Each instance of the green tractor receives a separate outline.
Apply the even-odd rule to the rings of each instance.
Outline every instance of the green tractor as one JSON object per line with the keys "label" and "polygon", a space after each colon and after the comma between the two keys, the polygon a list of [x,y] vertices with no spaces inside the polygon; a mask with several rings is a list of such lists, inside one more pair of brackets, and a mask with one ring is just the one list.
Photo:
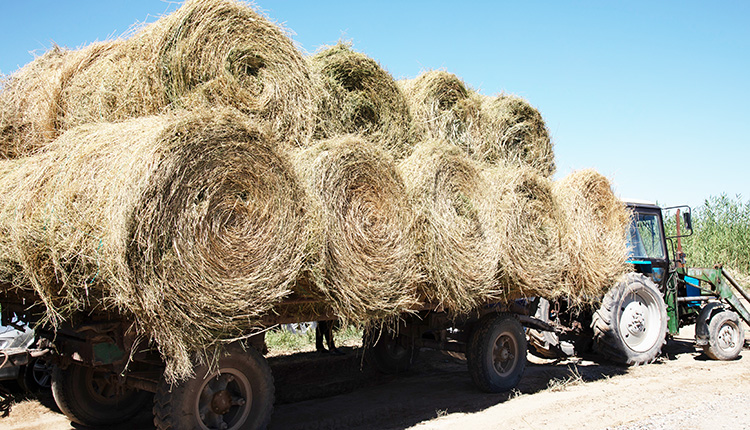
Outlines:
{"label": "green tractor", "polygon": [[[676,335],[681,327],[695,324],[695,341],[709,358],[720,360],[731,360],[736,358],[743,348],[745,335],[741,320],[750,324],[750,314],[739,297],[750,303],[750,298],[734,279],[719,264],[713,268],[690,268],[686,266],[680,239],[692,234],[691,210],[688,206],[664,208],[646,202],[628,202],[633,215],[628,235],[629,261],[635,269],[605,295],[598,309],[583,312],[567,309],[563,301],[550,303],[540,298],[535,309],[535,316],[551,325],[555,332],[529,329],[529,341],[532,353],[548,358],[570,355],[577,351],[592,349],[612,361],[633,365],[645,364],[654,361],[659,355],[668,335]],[[665,210],[676,210],[676,236],[666,237],[663,215]],[[681,233],[684,224],[685,235]]]}

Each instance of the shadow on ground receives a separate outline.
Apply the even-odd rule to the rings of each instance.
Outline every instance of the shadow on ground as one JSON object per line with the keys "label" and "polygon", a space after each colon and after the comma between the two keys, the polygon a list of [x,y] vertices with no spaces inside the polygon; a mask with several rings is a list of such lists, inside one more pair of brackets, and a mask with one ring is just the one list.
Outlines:
{"label": "shadow on ground", "polygon": [[[363,359],[359,348],[342,348],[347,354],[340,356],[312,353],[304,353],[268,358],[275,378],[276,403],[270,429],[402,429],[445,414],[460,412],[478,412],[522,394],[532,394],[549,389],[560,389],[566,385],[599,380],[627,373],[628,368],[614,364],[581,359],[558,361],[531,359],[517,388],[512,393],[490,394],[481,392],[473,385],[462,355],[422,349],[419,360],[408,373],[396,375],[384,375],[376,371]],[[692,339],[671,339],[664,348],[662,361],[673,360],[684,354],[697,354]],[[108,430],[153,429],[151,410],[146,409],[133,420],[118,426],[108,426]],[[51,395],[40,398],[41,403],[52,410],[57,411]],[[77,429],[88,429],[82,426],[73,426]]]}

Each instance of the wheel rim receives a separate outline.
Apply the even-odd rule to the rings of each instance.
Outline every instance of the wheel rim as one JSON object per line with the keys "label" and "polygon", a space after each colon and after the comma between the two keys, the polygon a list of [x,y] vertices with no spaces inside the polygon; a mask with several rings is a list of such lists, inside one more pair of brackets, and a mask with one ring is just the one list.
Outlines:
{"label": "wheel rim", "polygon": [[32,368],[32,377],[35,383],[40,387],[45,388],[49,388],[51,385],[51,365],[46,361],[41,359],[37,359],[34,364]]}
{"label": "wheel rim", "polygon": [[196,405],[196,414],[199,418],[202,430],[236,430],[242,428],[249,416],[252,404],[252,387],[247,377],[241,372],[235,369],[230,368],[219,370],[204,381]]}
{"label": "wheel rim", "polygon": [[115,406],[122,402],[125,396],[133,391],[126,389],[117,383],[115,374],[111,372],[87,367],[85,377],[85,388],[88,392],[94,401],[101,405],[111,406]]}
{"label": "wheel rim", "polygon": [[493,367],[499,376],[504,377],[512,373],[514,368],[515,368],[518,356],[518,345],[514,337],[508,333],[502,332],[496,339],[493,346],[492,356],[493,362]]}
{"label": "wheel rim", "polygon": [[661,300],[661,298],[656,297],[647,290],[638,290],[627,294],[622,303],[620,309],[620,322],[619,326],[620,336],[626,346],[636,352],[645,352],[651,349],[655,344],[660,334],[661,328],[661,317],[657,300]]}
{"label": "wheel rim", "polygon": [[725,321],[719,329],[717,337],[717,346],[721,349],[725,351],[733,351],[736,347],[739,341],[739,334],[738,327],[731,321]]}

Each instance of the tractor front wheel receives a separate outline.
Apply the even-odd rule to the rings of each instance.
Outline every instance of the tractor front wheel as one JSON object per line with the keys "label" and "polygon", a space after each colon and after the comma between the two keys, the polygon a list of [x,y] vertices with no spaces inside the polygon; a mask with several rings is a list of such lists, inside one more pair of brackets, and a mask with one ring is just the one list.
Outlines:
{"label": "tractor front wheel", "polygon": [[709,357],[715,360],[729,361],[737,358],[744,345],[744,330],[739,320],[739,316],[733,311],[724,310],[715,314],[710,320],[707,327],[708,337],[708,342],[703,347],[704,353]]}

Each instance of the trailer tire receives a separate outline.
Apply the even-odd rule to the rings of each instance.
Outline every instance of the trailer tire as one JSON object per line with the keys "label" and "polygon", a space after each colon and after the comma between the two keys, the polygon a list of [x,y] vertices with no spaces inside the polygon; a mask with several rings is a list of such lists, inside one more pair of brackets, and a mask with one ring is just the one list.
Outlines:
{"label": "trailer tire", "polygon": [[252,347],[245,349],[237,345],[227,347],[228,354],[220,358],[215,366],[200,365],[195,368],[195,376],[170,386],[162,376],[158,385],[153,408],[155,427],[159,430],[166,430],[224,428],[229,430],[264,429],[269,423],[273,409],[274,397],[274,382],[270,367],[264,357]]}
{"label": "trailer tire", "polygon": [[524,371],[526,363],[527,343],[523,327],[513,315],[507,314],[492,314],[481,319],[472,332],[467,347],[467,363],[470,375],[477,387],[486,392],[497,393],[508,391],[514,388],[520,380]]}
{"label": "trailer tire", "polygon": [[704,353],[709,357],[715,360],[727,361],[736,359],[739,355],[744,345],[744,329],[741,324],[738,315],[732,311],[724,310],[714,315],[708,324],[708,343],[702,346]]}
{"label": "trailer tire", "polygon": [[31,358],[29,363],[20,369],[19,374],[18,383],[24,391],[32,395],[37,395],[43,393],[49,394],[51,387],[51,382],[53,367],[52,363],[41,357]]}
{"label": "trailer tire", "polygon": [[384,330],[374,330],[365,332],[364,344],[368,346],[366,357],[380,372],[388,374],[395,374],[407,372],[416,361],[419,355],[419,348],[415,347],[407,336],[395,334]]}
{"label": "trailer tire", "polygon": [[55,366],[52,371],[52,392],[54,400],[60,409],[71,421],[86,426],[104,426],[127,421],[143,410],[151,400],[152,395],[148,392],[116,386],[113,380],[117,375],[104,369],[71,364],[65,370]]}
{"label": "trailer tire", "polygon": [[594,349],[609,360],[630,365],[640,365],[652,362],[657,358],[666,341],[667,325],[666,305],[658,288],[649,277],[637,273],[629,273],[624,280],[620,282],[606,294],[599,309],[594,314],[592,320],[592,328],[594,332]]}

